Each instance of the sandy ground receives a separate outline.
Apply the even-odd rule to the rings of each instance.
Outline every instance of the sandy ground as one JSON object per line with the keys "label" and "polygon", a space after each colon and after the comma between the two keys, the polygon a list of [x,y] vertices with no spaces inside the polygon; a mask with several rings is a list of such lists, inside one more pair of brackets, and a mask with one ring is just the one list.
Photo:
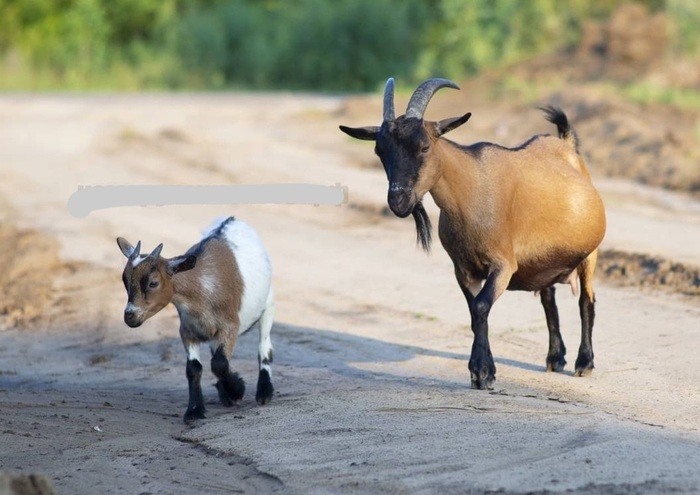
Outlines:
{"label": "sandy ground", "polygon": [[[498,493],[700,493],[700,338],[700,300],[650,288],[620,288],[599,279],[594,343],[597,370],[588,378],[543,372],[548,338],[539,300],[528,293],[508,293],[496,304],[491,317],[491,341],[498,369],[495,391],[470,391],[467,364],[471,340],[466,306],[453,278],[451,264],[439,245],[427,257],[415,246],[413,222],[383,215],[386,177],[374,164],[371,144],[349,141],[336,126],[378,123],[377,99],[355,108],[341,98],[291,95],[7,96],[0,98],[0,249],[4,301],[0,301],[0,470],[17,474],[42,473],[59,493]],[[275,399],[262,408],[254,402],[257,336],[254,331],[241,338],[232,363],[249,384],[244,400],[230,409],[218,404],[213,375],[204,375],[208,418],[189,426],[181,422],[188,394],[175,310],[171,306],[138,329],[128,329],[121,320],[125,296],[120,277],[124,260],[113,239],[119,235],[142,240],[145,251],[164,241],[166,257],[182,253],[216,216],[233,214],[255,226],[266,244],[274,263],[278,313],[273,331]],[[122,184],[247,184],[266,183],[345,184],[351,203],[339,207],[279,206],[132,207],[101,210],[79,220],[69,214],[65,203],[79,185]],[[700,267],[700,203],[686,197],[617,180],[596,178],[607,205],[609,225],[603,248],[649,254]],[[577,301],[564,286],[558,291],[563,333],[573,363],[579,336]],[[499,115],[491,115],[455,137],[465,141],[498,139]],[[532,132],[551,132],[542,118],[530,130],[502,144],[513,145]],[[435,205],[427,204],[435,223]]]}

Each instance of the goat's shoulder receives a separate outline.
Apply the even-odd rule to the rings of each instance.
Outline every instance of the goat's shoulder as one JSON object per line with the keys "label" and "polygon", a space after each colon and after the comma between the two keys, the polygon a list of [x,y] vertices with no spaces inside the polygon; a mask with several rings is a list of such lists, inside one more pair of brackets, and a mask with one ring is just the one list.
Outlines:
{"label": "goat's shoulder", "polygon": [[240,308],[244,285],[239,265],[227,241],[219,235],[210,235],[188,250],[185,256],[193,255],[198,259],[193,269],[177,273],[174,277],[176,296],[174,300],[182,319],[185,314],[210,330],[215,329],[220,321],[232,321],[238,317],[234,316]]}

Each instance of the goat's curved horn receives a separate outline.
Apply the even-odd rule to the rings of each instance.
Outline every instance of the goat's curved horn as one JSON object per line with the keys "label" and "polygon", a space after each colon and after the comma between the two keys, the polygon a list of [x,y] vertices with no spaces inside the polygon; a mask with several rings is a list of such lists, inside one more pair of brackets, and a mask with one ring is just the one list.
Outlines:
{"label": "goat's curved horn", "polygon": [[394,99],[394,78],[389,78],[386,83],[385,88],[383,104],[383,122],[389,122],[395,120]]}
{"label": "goat's curved horn", "polygon": [[458,85],[446,79],[438,78],[433,78],[423,82],[415,91],[409,101],[406,112],[406,118],[414,118],[423,119],[423,116],[428,103],[436,91],[441,88],[446,87],[456,89],[460,89]]}
{"label": "goat's curved horn", "polygon": [[158,258],[160,255],[161,251],[163,247],[163,245],[162,243],[158,245],[149,255],[150,258]]}

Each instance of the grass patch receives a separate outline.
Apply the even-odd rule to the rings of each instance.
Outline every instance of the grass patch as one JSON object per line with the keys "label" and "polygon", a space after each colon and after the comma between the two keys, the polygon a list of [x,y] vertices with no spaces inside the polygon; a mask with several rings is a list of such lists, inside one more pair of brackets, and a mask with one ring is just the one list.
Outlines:
{"label": "grass patch", "polygon": [[696,90],[671,88],[657,84],[646,82],[635,82],[621,88],[623,96],[632,102],[645,105],[656,104],[666,105],[684,110],[693,109],[700,109],[700,91]]}

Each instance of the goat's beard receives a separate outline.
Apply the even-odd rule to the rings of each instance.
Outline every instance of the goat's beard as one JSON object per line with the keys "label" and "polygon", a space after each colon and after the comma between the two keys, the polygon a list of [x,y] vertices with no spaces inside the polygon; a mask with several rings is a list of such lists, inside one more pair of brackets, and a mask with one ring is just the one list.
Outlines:
{"label": "goat's beard", "polygon": [[414,219],[416,225],[417,237],[416,239],[426,253],[430,252],[432,237],[431,229],[433,228],[429,217],[421,201],[418,201],[414,207],[411,213]]}

